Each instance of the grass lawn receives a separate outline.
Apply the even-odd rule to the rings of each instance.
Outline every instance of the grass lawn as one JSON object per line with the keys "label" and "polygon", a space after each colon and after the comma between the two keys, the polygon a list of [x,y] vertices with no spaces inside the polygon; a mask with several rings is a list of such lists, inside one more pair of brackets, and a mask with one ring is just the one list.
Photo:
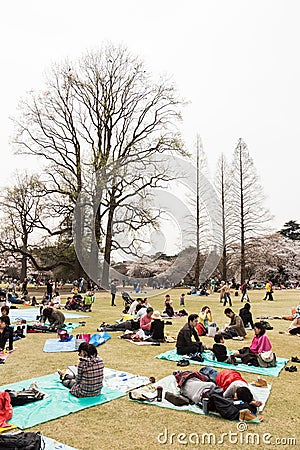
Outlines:
{"label": "grass lawn", "polygon": [[[116,449],[127,449],[184,448],[209,448],[208,444],[201,444],[201,433],[214,433],[218,442],[222,433],[238,433],[230,438],[225,435],[223,444],[216,444],[214,448],[253,448],[254,444],[245,444],[246,433],[257,432],[259,436],[261,448],[280,447],[300,448],[299,415],[299,385],[300,363],[297,372],[293,373],[282,371],[279,377],[267,377],[268,382],[272,384],[272,391],[263,413],[264,421],[260,424],[249,424],[246,432],[239,432],[235,423],[211,416],[205,416],[135,403],[130,401],[125,397],[97,407],[89,408],[62,418],[35,427],[30,431],[40,431],[45,435],[81,450]],[[17,349],[0,368],[1,374],[1,384],[9,383],[53,373],[58,369],[77,362],[77,353],[42,353],[45,340],[56,335],[30,334],[25,338],[14,343]],[[172,373],[177,367],[175,362],[164,361],[153,358],[156,354],[174,348],[174,344],[163,344],[159,347],[151,346],[136,346],[117,338],[121,333],[111,333],[112,339],[98,348],[98,353],[102,356],[106,367],[146,376],[154,376],[157,380]],[[290,314],[292,308],[300,303],[300,290],[275,291],[274,302],[262,301],[264,291],[250,291],[251,309],[254,318],[260,315],[281,315]],[[121,315],[123,301],[120,296],[116,298],[117,308],[110,307],[110,294],[101,292],[96,294],[96,301],[85,326],[75,330],[74,334],[81,332],[94,333],[101,322],[114,323]],[[282,357],[300,356],[300,337],[277,333],[288,329],[289,322],[275,319],[270,321],[274,329],[267,332],[277,356]],[[221,327],[228,321],[219,302],[219,294],[213,294],[206,298],[186,296],[185,309],[190,313],[198,313],[205,304],[212,308],[214,321]],[[162,311],[165,293],[162,292],[151,298],[152,290],[145,294],[154,308]],[[186,317],[173,320],[173,324],[165,327],[167,334],[174,336],[187,320]],[[245,341],[241,342],[231,340],[225,342],[229,349],[236,349],[250,344],[254,332],[249,331]],[[173,301],[175,311],[180,309],[179,304],[180,293],[188,290],[175,289],[169,292]],[[161,445],[156,437],[166,429],[168,430],[168,443]],[[241,306],[239,298],[232,296],[234,309],[237,313]],[[246,381],[254,381],[257,376],[243,372]],[[40,302],[42,289],[38,292],[31,290],[29,295],[37,295]],[[203,337],[204,344],[212,345],[212,338]],[[288,438],[297,438],[296,445],[289,445]],[[193,433],[200,435],[200,443],[195,445],[196,437]],[[69,293],[63,292],[62,297],[63,303]],[[185,433],[188,438],[178,437],[179,433]],[[199,366],[189,366],[198,370]],[[176,436],[170,437],[173,432]]]}

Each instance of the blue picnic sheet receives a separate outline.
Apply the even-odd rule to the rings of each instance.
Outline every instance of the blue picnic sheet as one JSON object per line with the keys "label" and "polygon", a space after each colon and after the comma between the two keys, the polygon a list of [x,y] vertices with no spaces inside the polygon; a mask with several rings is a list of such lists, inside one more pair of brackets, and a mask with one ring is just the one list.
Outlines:
{"label": "blue picnic sheet", "polygon": [[13,416],[10,422],[19,428],[24,429],[30,428],[34,426],[87,408],[105,403],[121,397],[126,394],[118,390],[103,386],[101,395],[93,397],[78,398],[70,394],[70,390],[61,383],[58,373],[5,385],[0,387],[1,392],[7,389],[16,390],[28,389],[32,381],[37,381],[38,385],[40,391],[46,394],[45,398],[39,401],[19,406],[13,407]]}
{"label": "blue picnic sheet", "polygon": [[[278,377],[281,371],[289,360],[285,358],[277,358],[276,367],[264,368],[260,367],[250,366],[243,364],[233,365],[216,361],[211,358],[211,352],[205,352],[201,355],[204,357],[204,361],[200,362],[189,359],[191,364],[196,364],[204,366],[209,366],[217,368],[226,369],[230,369],[238,371],[251,373],[268,376]],[[156,358],[171,361],[178,362],[182,359],[188,359],[187,355],[183,356],[177,354],[176,349],[172,349],[156,356]]]}
{"label": "blue picnic sheet", "polygon": [[[51,353],[56,352],[73,352],[78,350],[75,347],[75,341],[74,336],[70,341],[64,342],[66,341],[60,341],[58,338],[54,339],[47,339],[44,345],[43,351]],[[90,341],[93,345],[97,346],[101,345],[111,338],[110,334],[106,332],[100,332],[100,333],[92,335]]]}

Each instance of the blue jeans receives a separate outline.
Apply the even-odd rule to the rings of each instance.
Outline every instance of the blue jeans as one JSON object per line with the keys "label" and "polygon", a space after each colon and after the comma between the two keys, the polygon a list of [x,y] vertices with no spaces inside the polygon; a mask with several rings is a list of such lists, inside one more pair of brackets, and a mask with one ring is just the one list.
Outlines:
{"label": "blue jeans", "polygon": [[212,382],[216,383],[216,378],[219,372],[210,366],[206,366],[202,368],[201,368],[199,372],[209,377],[209,378]]}

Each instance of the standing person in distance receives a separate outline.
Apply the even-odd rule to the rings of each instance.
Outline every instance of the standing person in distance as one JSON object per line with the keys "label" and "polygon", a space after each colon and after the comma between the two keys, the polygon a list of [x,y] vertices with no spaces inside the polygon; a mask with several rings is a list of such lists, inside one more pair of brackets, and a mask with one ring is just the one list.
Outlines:
{"label": "standing person in distance", "polygon": [[111,298],[111,306],[116,306],[115,302],[115,298],[117,290],[117,289],[116,285],[114,281],[112,281],[111,284],[110,288]]}

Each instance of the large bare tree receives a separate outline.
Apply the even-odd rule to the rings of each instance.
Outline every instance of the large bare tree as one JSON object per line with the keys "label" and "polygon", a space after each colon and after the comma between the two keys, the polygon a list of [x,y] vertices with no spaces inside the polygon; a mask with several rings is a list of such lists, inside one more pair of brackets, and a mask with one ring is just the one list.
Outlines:
{"label": "large bare tree", "polygon": [[[166,152],[182,152],[182,145],[177,127],[182,104],[173,85],[166,79],[154,81],[139,58],[132,56],[126,48],[108,45],[97,52],[89,52],[77,61],[55,66],[49,76],[45,90],[41,93],[32,93],[22,103],[15,142],[19,153],[27,153],[43,158],[48,164],[47,171],[48,179],[45,184],[51,196],[58,195],[61,212],[67,217],[71,207],[75,212],[76,221],[75,234],[76,249],[80,260],[84,243],[83,226],[89,215],[90,226],[93,230],[89,253],[91,265],[96,268],[100,249],[103,254],[105,263],[102,275],[102,284],[107,287],[112,250],[116,247],[116,234],[120,221],[119,209],[130,204],[130,197],[136,198],[138,193],[144,196],[147,189],[157,186],[158,180],[171,176],[163,166],[156,165],[151,175],[147,165],[153,155]],[[135,225],[136,229],[155,222],[149,208],[136,208]],[[128,210],[123,216],[123,226],[134,227],[132,218]],[[87,214],[85,206],[90,206],[92,212]],[[136,174],[137,166],[141,172]]]}

